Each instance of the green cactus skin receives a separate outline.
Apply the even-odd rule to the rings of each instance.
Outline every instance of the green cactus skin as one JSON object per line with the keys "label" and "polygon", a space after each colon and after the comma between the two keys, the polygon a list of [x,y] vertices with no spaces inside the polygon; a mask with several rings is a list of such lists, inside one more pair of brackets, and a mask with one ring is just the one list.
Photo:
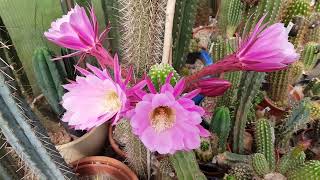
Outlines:
{"label": "green cactus skin", "polygon": [[119,16],[119,23],[114,24],[111,26],[119,26],[120,38],[119,46],[120,52],[120,58],[123,64],[127,66],[131,64],[134,65],[135,70],[135,74],[139,77],[143,75],[146,71],[151,66],[156,63],[160,63],[162,58],[163,46],[164,30],[166,13],[165,15],[167,0],[159,0],[155,1],[143,0],[139,1],[133,0],[118,0],[116,5],[120,5],[114,8],[119,11],[111,16]]}
{"label": "green cactus skin", "polygon": [[253,176],[253,171],[250,165],[249,164],[239,163],[234,165],[233,165],[229,171],[228,174],[235,177],[238,180],[251,180]]}
{"label": "green cactus skin", "polygon": [[39,49],[35,50],[32,62],[34,68],[34,72],[37,79],[37,81],[43,94],[54,111],[57,115],[61,115],[64,111],[61,105],[60,106],[60,102],[64,93],[64,90],[62,86],[63,84],[63,77],[65,77],[66,73],[62,61],[58,61],[54,62],[51,60],[53,56],[52,52],[50,51],[46,48],[37,48]]}
{"label": "green cactus skin", "polygon": [[320,104],[317,102],[312,102],[311,105],[310,112],[310,116],[312,120],[316,120],[320,119]]}
{"label": "green cactus skin", "polygon": [[223,179],[224,180],[237,180],[235,176],[227,174],[226,173]]}
{"label": "green cactus skin", "polygon": [[316,78],[313,78],[307,85],[304,89],[303,91],[304,95],[309,97],[316,96],[320,95],[320,79]]}
{"label": "green cactus skin", "polygon": [[297,82],[301,77],[303,73],[304,69],[304,64],[300,61],[296,61],[298,62],[293,63],[290,70],[291,71],[291,75],[290,84],[293,84]]}
{"label": "green cactus skin", "polygon": [[222,33],[226,33],[227,38],[228,37],[232,37],[235,32],[241,21],[244,6],[241,0],[223,0],[220,5],[220,9],[218,17],[218,23],[219,29],[221,32]]}
{"label": "green cactus skin", "polygon": [[212,44],[210,46],[210,51],[213,59],[216,61],[222,60],[224,57],[235,52],[237,48],[239,42],[239,38],[233,38],[223,39],[220,35],[218,38],[214,40]]}
{"label": "green cactus skin", "polygon": [[264,155],[260,153],[255,153],[252,158],[252,166],[255,172],[259,177],[263,177],[265,175],[270,172],[269,165]]}
{"label": "green cactus skin", "polygon": [[209,138],[201,138],[201,141],[200,148],[196,149],[195,152],[196,156],[200,161],[204,162],[208,162],[212,160],[213,156],[213,151],[210,140]]}
{"label": "green cactus skin", "polygon": [[285,25],[288,25],[290,21],[292,21],[293,18],[297,16],[302,16],[306,17],[310,15],[311,11],[311,9],[310,2],[309,2],[305,0],[293,0],[288,6],[285,13],[285,17],[283,19],[283,23],[284,21]]}
{"label": "green cactus skin", "polygon": [[291,68],[289,66],[289,68],[282,70],[274,72],[268,73],[267,79],[268,85],[269,83],[269,88],[267,91],[267,96],[277,105],[281,107],[285,107],[287,106],[288,96],[288,86],[291,78],[290,73]]}
{"label": "green cactus skin", "polygon": [[44,128],[25,101],[15,96],[14,92],[11,92],[9,88],[7,79],[0,73],[0,107],[1,111],[0,122],[0,128],[7,141],[24,162],[26,162],[28,167],[40,177],[40,179],[47,179],[47,178],[59,180],[67,178],[75,178],[74,175],[55,147],[51,142]]}
{"label": "green cactus skin", "polygon": [[173,76],[171,80],[171,84],[173,85],[177,84],[176,83],[180,78],[179,74],[176,71],[172,66],[168,64],[164,64],[160,63],[161,64],[156,64],[151,67],[149,72],[148,74],[152,81],[152,82],[156,88],[157,89],[159,90],[160,86],[164,84],[167,77],[169,73],[173,72]]}
{"label": "green cactus skin", "polygon": [[304,98],[296,107],[295,106],[289,116],[285,121],[284,125],[280,128],[278,133],[277,133],[279,138],[275,138],[279,141],[275,144],[277,144],[278,148],[287,148],[289,140],[292,138],[293,134],[294,133],[303,128],[306,124],[310,122],[310,108],[311,108],[310,104],[310,100],[308,98]]}
{"label": "green cactus skin", "polygon": [[223,152],[226,150],[227,142],[229,135],[229,134],[231,127],[231,123],[230,112],[228,108],[226,107],[218,107],[215,111],[212,120],[211,119],[210,130],[211,132],[216,134],[217,135],[219,140],[218,145],[218,152],[222,153]]}
{"label": "green cactus skin", "polygon": [[185,57],[188,51],[189,43],[191,38],[192,32],[192,28],[195,21],[196,14],[197,10],[197,5],[199,0],[180,0],[176,2],[176,4],[173,25],[172,38],[173,36],[173,52],[172,56],[173,60],[173,66],[175,69],[179,69],[184,65],[185,61]]}
{"label": "green cactus skin", "polygon": [[320,2],[318,1],[317,1],[314,8],[315,12],[320,13]]}
{"label": "green cactus skin", "polygon": [[201,51],[201,47],[199,45],[200,39],[196,38],[192,38],[190,41],[189,47],[189,51],[187,52],[192,53],[199,52]]}
{"label": "green cactus skin", "polygon": [[236,102],[238,88],[240,84],[242,72],[241,71],[238,71],[234,72],[230,72],[226,73],[223,75],[223,79],[228,80],[232,85],[222,96],[218,97],[217,106],[217,107],[224,106],[229,107],[234,106],[235,100]]}
{"label": "green cactus skin", "polygon": [[[63,58],[64,68],[65,66],[65,73],[67,73],[63,76],[66,76],[64,77],[70,80],[75,80],[76,76],[76,73],[75,68],[76,62],[75,58],[71,57],[67,57],[69,58]],[[72,51],[68,49],[64,48],[61,49],[61,54],[62,56],[67,55],[71,53],[72,53]]]}
{"label": "green cactus skin", "polygon": [[258,92],[263,81],[265,76],[265,73],[250,72],[246,72],[242,74],[242,76],[237,96],[238,101],[235,107],[235,115],[234,113],[235,120],[233,132],[233,152],[240,153],[240,154],[244,153],[244,143],[243,143],[246,124],[247,124],[248,117],[248,113],[252,104],[252,102],[254,98]]}
{"label": "green cactus skin", "polygon": [[315,180],[319,179],[320,175],[320,161],[313,160],[306,162],[306,163],[297,169],[288,174],[288,180]]}
{"label": "green cactus skin", "polygon": [[110,23],[111,28],[108,34],[108,36],[111,38],[109,39],[111,50],[112,48],[112,52],[116,52],[120,54],[121,55],[122,53],[120,48],[120,36],[121,34],[119,26],[120,21],[119,14],[119,1],[113,0],[101,0],[101,6],[103,10],[105,21]]}
{"label": "green cactus skin", "polygon": [[250,164],[251,158],[252,158],[251,155],[244,155],[233,153],[227,151],[221,154],[218,154],[216,157],[217,163],[222,166],[226,166],[224,165],[231,166],[237,164],[237,163],[241,163]]}
{"label": "green cactus skin", "polygon": [[293,170],[300,166],[304,163],[306,156],[303,150],[303,147],[299,145],[298,146],[293,148],[292,150],[287,153],[281,158],[277,169],[279,173],[284,174]]}
{"label": "green cactus skin", "polygon": [[273,171],[275,168],[275,163],[276,163],[275,159],[274,144],[274,138],[273,129],[270,123],[267,119],[259,119],[258,121],[257,119],[255,130],[255,136],[256,140],[257,152],[263,154],[265,157],[269,165],[270,170]]}
{"label": "green cactus skin", "polygon": [[195,179],[200,180],[206,180],[206,178],[199,168],[196,158],[193,152],[177,152],[173,155],[172,155],[169,157],[171,164],[173,167],[176,173],[176,177],[179,179],[187,180],[191,180]]}
{"label": "green cactus skin", "polygon": [[[281,0],[259,0],[258,6],[257,4],[256,6],[254,5],[250,6],[245,18],[242,18],[246,21],[248,21],[244,24],[246,24],[244,31],[246,34],[252,29],[262,16],[268,13],[265,18],[264,22],[269,22],[269,25],[273,24],[279,17],[280,10],[284,2]],[[251,18],[249,21],[248,19],[251,17]]]}
{"label": "green cactus skin", "polygon": [[[19,86],[19,93],[23,96],[28,100],[28,98],[32,98],[33,94],[31,86],[28,78],[21,61],[18,56],[17,52],[14,46],[10,46],[10,48],[9,49],[5,48],[0,48],[0,61],[5,61],[5,63],[9,65],[12,73],[13,77],[15,77],[17,85],[18,88]],[[3,22],[1,16],[0,18],[0,28],[1,26],[0,35],[0,42],[2,42],[8,45],[12,45],[13,43],[7,30]]]}
{"label": "green cactus skin", "polygon": [[308,43],[305,46],[300,60],[303,61],[304,66],[306,71],[308,71],[312,69],[315,65],[319,57],[319,51],[320,49],[319,44],[312,42]]}

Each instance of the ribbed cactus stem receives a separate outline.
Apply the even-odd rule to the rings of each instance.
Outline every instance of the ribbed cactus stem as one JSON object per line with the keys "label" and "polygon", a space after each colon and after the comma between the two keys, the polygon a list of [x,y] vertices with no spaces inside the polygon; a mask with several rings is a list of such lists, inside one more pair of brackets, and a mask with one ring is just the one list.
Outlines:
{"label": "ribbed cactus stem", "polygon": [[252,158],[252,166],[255,172],[259,177],[263,177],[265,175],[270,172],[269,164],[264,155],[260,153],[255,153]]}
{"label": "ribbed cactus stem", "polygon": [[285,13],[285,18],[284,16],[283,23],[284,21],[285,25],[288,25],[289,22],[292,21],[293,18],[299,16],[303,16],[305,17],[309,15],[311,11],[311,9],[310,2],[309,2],[306,0],[293,0],[288,6]]}
{"label": "ribbed cactus stem", "polygon": [[179,179],[193,180],[192,179],[206,180],[206,178],[199,168],[196,158],[193,152],[192,151],[190,152],[177,152],[173,155],[170,156],[170,161],[176,173],[176,177]]}
{"label": "ribbed cactus stem", "polygon": [[[246,33],[250,32],[250,31],[259,20],[262,16],[266,14],[266,18],[265,18],[264,22],[269,22],[269,24],[273,24],[279,17],[279,13],[283,3],[285,3],[281,0],[259,0],[258,3],[258,5],[251,5],[249,9],[245,18],[243,19],[248,19],[244,31]],[[249,17],[251,17],[250,19],[249,21]]]}
{"label": "ribbed cactus stem", "polygon": [[314,180],[319,178],[320,176],[320,161],[314,160],[313,160],[306,162],[306,163],[297,169],[289,173],[288,178],[288,179],[293,180],[303,180],[307,179]]}
{"label": "ribbed cactus stem", "polygon": [[290,67],[287,69],[286,69],[274,72],[268,74],[267,79],[267,81],[269,85],[269,89],[267,90],[267,94],[270,99],[276,104],[281,107],[287,105],[288,97],[288,86],[291,78],[290,73]]}
{"label": "ribbed cactus stem", "polygon": [[220,37],[217,38],[217,39],[213,41],[213,42],[210,46],[211,54],[214,60],[217,61],[218,61],[224,58],[224,57],[233,53],[236,51],[238,46],[239,40],[240,39],[236,38],[223,39]]}
{"label": "ribbed cactus stem", "polygon": [[235,177],[238,180],[251,180],[253,176],[253,172],[252,168],[249,164],[239,163],[234,165],[233,165],[229,171],[228,174]]}
{"label": "ribbed cactus stem", "polygon": [[222,33],[226,33],[227,38],[228,37],[232,37],[236,30],[236,29],[240,23],[242,17],[243,11],[243,4],[241,0],[225,0],[221,1],[220,9],[218,17],[218,25],[221,32]]}
{"label": "ribbed cactus stem", "polygon": [[312,42],[310,42],[305,45],[300,61],[301,60],[303,63],[306,71],[307,71],[311,70],[315,65],[319,57],[320,48],[319,44]]}
{"label": "ribbed cactus stem", "polygon": [[211,119],[210,130],[211,132],[216,134],[217,135],[219,140],[218,145],[218,152],[222,153],[223,152],[226,150],[227,142],[229,135],[229,134],[231,127],[231,123],[230,112],[228,108],[226,107],[218,107],[215,111],[212,120]]}
{"label": "ribbed cactus stem", "polygon": [[233,132],[233,152],[242,153],[244,153],[244,137],[245,129],[248,118],[248,114],[252,105],[253,98],[255,97],[259,90],[263,80],[264,80],[265,74],[265,73],[250,72],[246,72],[242,74],[242,77],[239,90],[237,96],[238,101],[236,104],[234,117],[235,115],[235,120]]}
{"label": "ribbed cactus stem", "polygon": [[277,168],[279,173],[284,174],[289,173],[293,170],[300,166],[304,163],[306,155],[305,154],[303,150],[304,150],[302,146],[298,145],[299,146],[295,147],[281,158],[279,164],[278,168]]}
{"label": "ribbed cactus stem", "polygon": [[41,179],[49,178],[58,180],[68,178],[74,178],[74,175],[52,143],[49,138],[46,131],[24,100],[15,96],[14,92],[10,92],[9,86],[7,86],[8,82],[0,72],[0,106],[1,114],[0,118],[1,130],[5,136],[7,141],[24,162],[26,162],[28,167],[32,169]]}
{"label": "ribbed cactus stem", "polygon": [[60,102],[64,93],[64,90],[62,86],[66,75],[65,69],[62,61],[57,61],[53,62],[51,59],[53,58],[53,53],[46,48],[38,48],[34,53],[32,61],[34,72],[41,90],[48,102],[54,111],[57,115],[61,115],[63,113],[63,109]]}
{"label": "ribbed cactus stem", "polygon": [[195,20],[197,9],[197,5],[199,0],[180,0],[176,2],[175,12],[174,19],[172,36],[173,40],[173,44],[172,48],[173,52],[172,51],[173,66],[175,69],[179,69],[184,65],[187,52],[188,52],[189,43],[192,35],[192,30]]}
{"label": "ribbed cactus stem", "polygon": [[208,162],[212,160],[214,153],[213,155],[213,151],[211,143],[209,138],[201,138],[201,141],[200,148],[196,149],[195,152],[196,156],[200,161],[204,162]]}
{"label": "ribbed cactus stem", "polygon": [[311,108],[309,99],[304,99],[295,107],[293,109],[286,121],[279,131],[279,136],[277,145],[283,148],[287,148],[288,146],[289,141],[292,137],[294,133],[303,128],[306,124],[310,122],[310,108]]}
{"label": "ribbed cactus stem", "polygon": [[216,156],[217,163],[220,165],[224,166],[226,165],[231,166],[238,163],[243,163],[250,164],[251,158],[252,158],[251,155],[244,155],[233,153],[227,151],[223,153]]}
{"label": "ribbed cactus stem", "polygon": [[291,76],[290,83],[293,84],[297,82],[301,77],[303,73],[304,69],[304,64],[300,61],[296,61],[298,62],[293,63],[291,67]]}
{"label": "ribbed cactus stem", "polygon": [[273,129],[270,124],[270,122],[266,119],[259,119],[258,121],[257,119],[255,130],[255,136],[256,140],[257,152],[263,154],[265,157],[269,165],[270,170],[272,171],[275,169],[275,165],[276,161],[275,161],[274,142],[274,134]]}

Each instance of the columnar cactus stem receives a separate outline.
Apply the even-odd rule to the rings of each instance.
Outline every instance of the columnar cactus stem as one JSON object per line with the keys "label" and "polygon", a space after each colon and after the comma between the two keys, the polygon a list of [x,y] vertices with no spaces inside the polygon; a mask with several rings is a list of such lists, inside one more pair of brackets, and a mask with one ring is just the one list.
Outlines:
{"label": "columnar cactus stem", "polygon": [[252,158],[252,166],[255,172],[259,177],[263,177],[265,175],[270,172],[269,164],[264,155],[260,153],[255,153]]}
{"label": "columnar cactus stem", "polygon": [[293,180],[315,179],[318,179],[320,176],[320,161],[313,160],[306,162],[304,165],[298,168],[290,173],[289,172],[288,179]]}
{"label": "columnar cactus stem", "polygon": [[307,71],[311,70],[315,65],[319,57],[320,51],[320,45],[316,43],[312,42],[310,42],[305,45],[300,61],[301,60],[303,63],[306,71]]}

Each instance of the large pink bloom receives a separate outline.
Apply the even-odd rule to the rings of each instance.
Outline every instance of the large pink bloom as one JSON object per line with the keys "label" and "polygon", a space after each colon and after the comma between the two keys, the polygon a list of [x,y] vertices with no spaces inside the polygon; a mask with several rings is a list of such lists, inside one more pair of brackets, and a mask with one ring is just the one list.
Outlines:
{"label": "large pink bloom", "polygon": [[265,17],[264,15],[256,25],[252,32],[244,41],[240,42],[238,50],[234,53],[226,57],[222,60],[216,63],[211,65],[204,68],[199,72],[187,77],[187,82],[197,81],[200,78],[208,75],[217,74],[230,71],[237,71],[244,70],[248,71],[265,72],[270,72],[279,70],[287,68],[288,65],[294,62],[299,59],[299,54],[297,54],[294,48],[293,44],[288,41],[288,34],[286,31],[286,29],[282,23],[277,23],[270,26],[266,28],[266,24],[261,25]]}
{"label": "large pink bloom", "polygon": [[[63,122],[68,122],[68,124],[76,129],[87,130],[96,127],[111,119],[114,125],[129,109],[133,108],[135,99],[134,96],[134,91],[141,89],[145,86],[145,81],[142,81],[130,89],[127,86],[130,80],[130,76],[126,76],[128,78],[122,81],[120,76],[121,72],[118,62],[117,56],[114,57],[114,78],[113,80],[106,70],[101,70],[88,64],[87,67],[90,71],[77,67],[78,70],[85,76],[83,77],[78,76],[75,81],[63,86],[69,91],[63,97],[62,105],[67,110],[62,119]],[[128,74],[132,74],[132,71]]]}
{"label": "large pink bloom", "polygon": [[90,13],[91,19],[88,17],[84,8],[77,5],[66,14],[68,15],[63,15],[62,17],[51,23],[51,28],[43,34],[47,37],[47,39],[60,46],[78,51],[74,53],[67,56],[81,55],[80,60],[84,59],[86,54],[90,54],[98,59],[99,64],[103,67],[106,65],[112,66],[112,58],[108,52],[102,47],[101,42],[104,38],[109,30],[108,27],[98,38],[98,23],[92,7]]}
{"label": "large pink bloom", "polygon": [[146,147],[152,152],[156,151],[161,154],[165,154],[169,153],[172,154],[179,150],[184,150],[188,151],[200,147],[200,137],[202,136],[206,137],[209,136],[209,132],[203,128],[200,124],[202,120],[201,116],[204,114],[204,110],[200,107],[194,104],[194,103],[191,99],[197,95],[201,90],[195,90],[183,96],[180,96],[183,90],[185,82],[183,79],[178,82],[175,87],[172,87],[170,83],[170,75],[158,94],[153,85],[149,79],[146,80],[151,93],[147,93],[141,90],[136,92],[142,99],[136,106],[131,117],[131,124],[133,131],[141,140]]}

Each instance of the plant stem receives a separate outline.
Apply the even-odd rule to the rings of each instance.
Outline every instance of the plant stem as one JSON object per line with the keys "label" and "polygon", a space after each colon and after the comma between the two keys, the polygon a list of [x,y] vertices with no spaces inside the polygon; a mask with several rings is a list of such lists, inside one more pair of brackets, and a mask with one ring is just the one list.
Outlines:
{"label": "plant stem", "polygon": [[175,6],[176,0],[168,0],[166,10],[166,14],[165,31],[164,41],[163,50],[162,63],[166,64],[169,63],[170,53],[171,52],[172,38],[173,22],[174,18]]}

